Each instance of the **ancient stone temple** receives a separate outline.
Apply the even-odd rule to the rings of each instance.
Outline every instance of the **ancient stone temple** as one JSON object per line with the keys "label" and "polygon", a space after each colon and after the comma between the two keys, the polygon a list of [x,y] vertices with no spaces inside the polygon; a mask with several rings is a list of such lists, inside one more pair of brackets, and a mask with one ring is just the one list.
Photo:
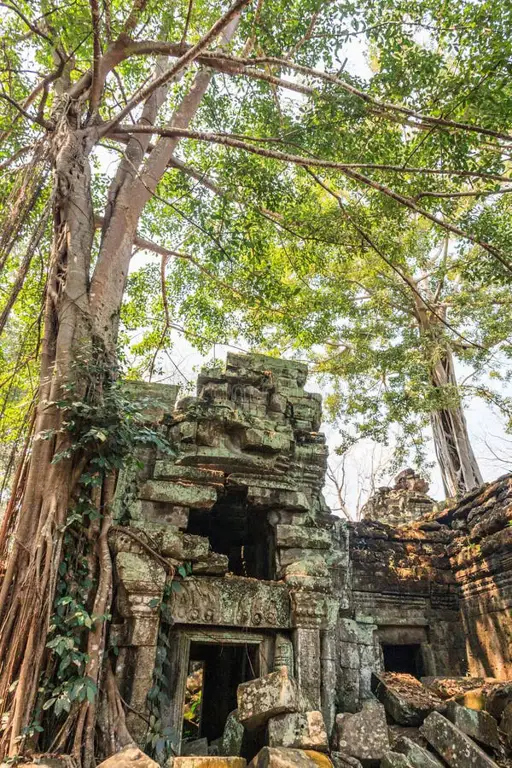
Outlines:
{"label": "ancient stone temple", "polygon": [[[116,602],[109,639],[117,657],[115,674],[128,710],[128,726],[143,748],[155,700],[162,725],[172,736],[176,768],[240,768],[253,759],[254,765],[351,766],[493,766],[490,749],[503,749],[501,742],[485,743],[464,727],[461,700],[469,686],[460,682],[469,669],[476,687],[512,678],[512,552],[510,548],[512,483],[508,478],[457,506],[436,513],[419,478],[409,471],[397,479],[397,485],[370,502],[364,521],[350,524],[331,514],[322,496],[327,457],[319,395],[305,391],[306,365],[257,355],[228,354],[226,367],[204,370],[198,378],[197,396],[177,400],[177,387],[161,384],[136,385],[137,392],[152,400],[147,416],[170,442],[173,453],[142,452],[120,478],[115,504],[117,519],[110,542],[115,555]],[[403,743],[395,750],[392,727],[409,729],[415,745],[435,762],[414,762]],[[463,747],[485,762],[446,763],[445,741],[460,737]],[[453,696],[462,713],[448,714],[446,700]],[[453,680],[448,695],[439,680]]]}
{"label": "ancient stone temple", "polygon": [[361,517],[368,520],[377,520],[392,526],[409,523],[422,517],[432,511],[434,502],[427,494],[429,484],[412,469],[405,469],[395,479],[395,484],[393,488],[385,487],[379,488],[363,507],[361,511]]}

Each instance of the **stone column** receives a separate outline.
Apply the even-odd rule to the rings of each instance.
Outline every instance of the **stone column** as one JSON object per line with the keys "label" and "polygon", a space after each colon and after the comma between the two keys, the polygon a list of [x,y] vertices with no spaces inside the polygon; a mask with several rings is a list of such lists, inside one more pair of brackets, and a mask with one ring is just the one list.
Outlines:
{"label": "stone column", "polygon": [[321,706],[321,673],[320,650],[320,633],[318,629],[312,628],[297,627],[294,633],[294,645],[296,664],[296,677],[304,703],[304,710],[319,710]]}
{"label": "stone column", "polygon": [[330,629],[325,631],[321,632],[320,640],[321,648],[321,697],[322,711],[328,735],[330,735],[334,725],[336,713],[336,692],[337,682],[336,659],[336,634],[335,629]]}
{"label": "stone column", "polygon": [[[118,591],[116,605],[118,613],[124,620],[122,624],[112,625],[111,632],[111,644],[120,648],[116,668],[116,679],[121,692],[129,705],[144,717],[148,716],[147,695],[152,686],[157,644],[160,613],[159,609],[166,579],[165,569],[148,556],[132,552],[119,551],[115,558]],[[127,712],[127,725],[136,740],[141,743],[147,729],[147,722],[133,712]]]}
{"label": "stone column", "polygon": [[292,605],[292,621],[295,627],[293,634],[293,641],[295,661],[295,674],[303,700],[304,710],[320,710],[322,701],[321,690],[321,652],[320,629],[326,625],[327,615],[326,596],[317,592],[306,590],[294,590],[290,593]]}

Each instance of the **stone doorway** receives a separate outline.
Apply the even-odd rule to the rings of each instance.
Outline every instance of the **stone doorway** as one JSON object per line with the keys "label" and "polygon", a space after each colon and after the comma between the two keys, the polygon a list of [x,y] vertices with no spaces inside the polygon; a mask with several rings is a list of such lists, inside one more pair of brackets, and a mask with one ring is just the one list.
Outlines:
{"label": "stone doorway", "polygon": [[[206,631],[185,627],[173,632],[171,636],[170,666],[171,687],[175,692],[168,715],[168,723],[179,736],[178,752],[192,754],[190,740],[207,739],[209,749],[217,749],[229,714],[237,707],[236,693],[239,684],[270,672],[272,637],[265,633],[238,632],[216,628]],[[245,740],[241,748],[241,756],[252,758],[259,749],[259,742],[253,744],[254,739],[259,740],[259,733]],[[192,725],[189,717],[192,700],[196,703]],[[202,749],[206,746],[203,740]]]}
{"label": "stone doorway", "polygon": [[[237,708],[237,689],[239,684],[258,677],[258,646],[253,644],[236,645],[232,644],[191,642],[189,660],[189,681],[192,677],[201,677],[200,702],[196,710],[198,710],[196,738],[207,738],[209,745],[222,736],[228,715]],[[187,719],[184,720],[183,737],[187,732]]]}
{"label": "stone doorway", "polygon": [[396,645],[382,643],[382,649],[384,664],[384,670],[387,672],[406,673],[419,678],[425,675],[425,671],[423,658],[422,649],[420,644],[402,644]]}

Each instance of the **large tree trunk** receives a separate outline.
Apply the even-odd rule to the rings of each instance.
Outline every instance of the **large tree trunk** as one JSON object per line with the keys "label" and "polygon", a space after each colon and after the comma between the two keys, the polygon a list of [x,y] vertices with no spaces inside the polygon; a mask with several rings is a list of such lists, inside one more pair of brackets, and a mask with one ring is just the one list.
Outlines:
{"label": "large tree trunk", "polygon": [[[89,311],[89,270],[94,228],[88,156],[91,148],[84,133],[77,128],[77,120],[70,109],[63,115],[53,140],[54,233],[45,312],[45,333],[42,350],[39,395],[31,456],[12,550],[9,555],[0,595],[0,713],[8,718],[0,744],[1,755],[18,753],[23,731],[29,724],[37,693],[53,606],[57,574],[62,552],[63,532],[72,494],[87,461],[83,452],[71,452],[71,435],[63,427],[65,409],[62,404],[73,387],[73,398],[84,396],[83,384],[78,381],[77,365],[91,350],[95,333]],[[57,454],[67,454],[59,461],[54,461]],[[19,680],[13,691],[12,680]]]}
{"label": "large tree trunk", "polygon": [[[478,464],[471,445],[465,417],[462,406],[459,400],[459,404],[433,412],[431,416],[431,422],[436,453],[441,471],[445,493],[451,497],[468,491],[482,484],[483,480]],[[434,387],[457,389],[457,384],[452,353],[448,348],[445,354],[431,367],[431,377]]]}
{"label": "large tree trunk", "polygon": [[428,367],[429,378],[434,388],[439,390],[440,400],[446,399],[449,403],[432,412],[430,417],[436,454],[440,468],[445,492],[448,497],[456,496],[482,484],[483,480],[471,445],[456,376],[452,351],[446,333],[446,321],[447,307],[436,298],[431,292],[427,292],[428,300],[424,299],[418,289],[418,284],[409,278],[414,306],[414,312]]}
{"label": "large tree trunk", "polygon": [[[98,134],[93,126],[81,129],[81,99],[63,98],[53,111],[57,125],[50,142],[53,171],[53,241],[46,299],[40,380],[33,441],[15,534],[0,592],[0,719],[5,724],[0,735],[0,759],[23,752],[26,730],[31,725],[41,677],[47,657],[47,641],[63,547],[65,523],[78,483],[91,455],[85,449],[75,450],[70,433],[64,427],[67,400],[93,401],[116,374],[116,338],[123,293],[139,219],[169,163],[179,139],[160,139],[144,163],[146,147],[138,137],[128,149],[126,161],[122,163],[109,197],[102,240],[92,280],[89,275],[95,227],[92,201],[89,156]],[[97,549],[91,577],[97,583],[93,615],[108,615],[111,596],[111,569],[107,538],[109,523],[108,501],[112,491],[110,479],[100,494],[101,530],[88,532]],[[74,711],[73,758],[87,766],[94,764],[94,735],[98,703],[86,701]],[[193,119],[211,79],[211,73],[200,70],[171,122],[183,128]],[[95,682],[101,681],[100,659],[106,630],[95,621],[86,643],[89,659],[84,673]],[[121,704],[115,700],[115,688],[108,665],[104,677],[110,722],[119,724],[119,738],[108,735],[112,744],[126,744],[130,737],[123,728]],[[154,92],[145,105],[142,119],[153,123],[165,97],[166,87]],[[224,42],[229,42],[238,25],[240,14],[228,11],[220,22]],[[71,742],[71,728],[66,725],[56,742],[61,749]],[[93,357],[96,374],[94,381],[83,373]]]}

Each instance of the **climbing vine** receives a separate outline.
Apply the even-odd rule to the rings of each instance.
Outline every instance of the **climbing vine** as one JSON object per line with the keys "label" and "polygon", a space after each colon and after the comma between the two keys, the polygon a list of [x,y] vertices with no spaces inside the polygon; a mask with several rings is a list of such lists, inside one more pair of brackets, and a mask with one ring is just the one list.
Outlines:
{"label": "climbing vine", "polygon": [[[162,426],[152,424],[148,415],[155,406],[154,399],[139,397],[105,370],[105,361],[100,353],[93,358],[77,360],[72,381],[64,387],[62,400],[52,404],[63,413],[59,432],[69,435],[64,448],[55,454],[53,464],[68,460],[81,469],[60,538],[60,556],[53,605],[49,611],[49,625],[43,669],[38,688],[31,722],[23,729],[20,740],[24,750],[69,751],[79,757],[82,749],[81,733],[87,726],[89,709],[97,710],[102,686],[108,625],[111,615],[112,592],[111,563],[107,537],[111,525],[115,482],[120,469],[134,472],[140,465],[136,450],[148,445],[164,453],[173,453]],[[57,430],[48,430],[40,436],[44,440],[57,440]],[[94,752],[94,728],[90,736],[89,763]],[[8,724],[9,712],[5,712],[0,726]]]}
{"label": "climbing vine", "polygon": [[177,754],[180,735],[176,729],[163,723],[163,714],[170,705],[173,692],[173,684],[170,663],[170,631],[174,624],[171,609],[171,602],[172,594],[182,589],[180,582],[192,573],[192,564],[187,561],[180,565],[171,573],[165,585],[162,600],[156,599],[150,602],[150,606],[155,608],[159,605],[160,615],[153,683],[147,697],[149,713],[148,728],[146,736],[145,751],[161,765],[165,765],[169,758]]}

